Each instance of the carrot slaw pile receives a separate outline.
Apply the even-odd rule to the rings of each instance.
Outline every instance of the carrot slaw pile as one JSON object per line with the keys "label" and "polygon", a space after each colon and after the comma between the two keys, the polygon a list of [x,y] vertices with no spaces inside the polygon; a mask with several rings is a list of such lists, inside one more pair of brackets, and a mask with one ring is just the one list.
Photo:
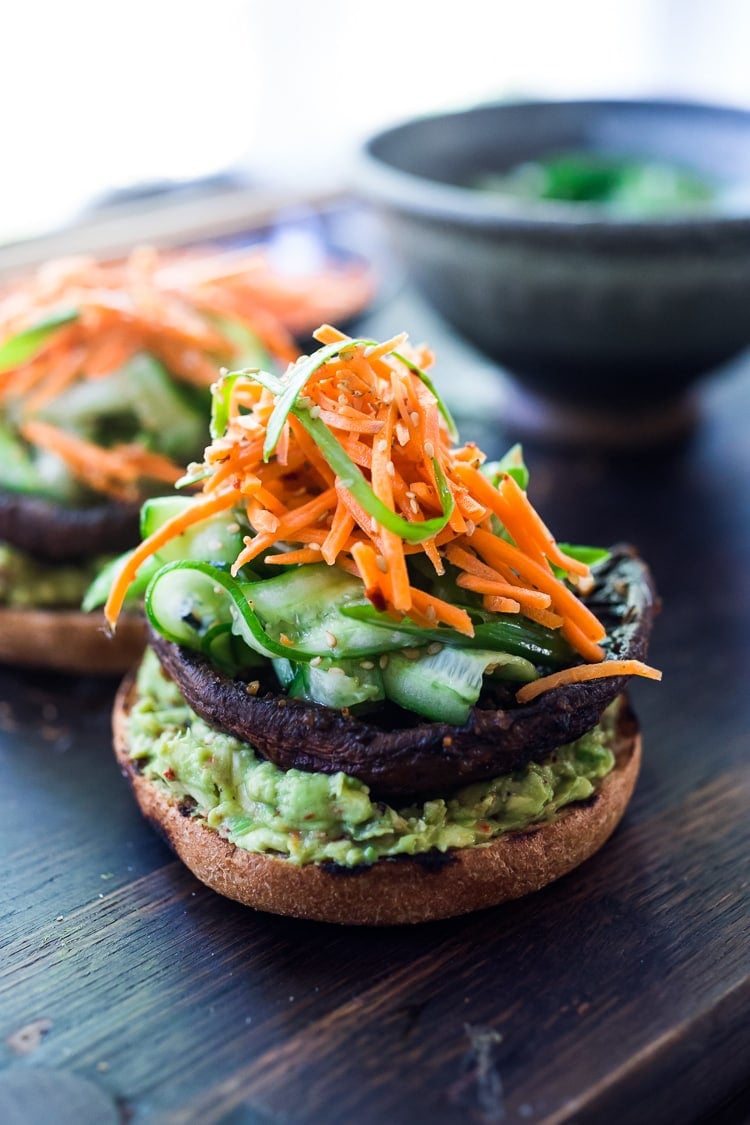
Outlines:
{"label": "carrot slaw pile", "polygon": [[[322,268],[297,274],[278,272],[266,251],[238,249],[174,256],[174,263],[180,285],[201,298],[221,308],[227,313],[252,322],[259,315],[281,325],[294,336],[309,335],[323,320],[344,321],[362,310],[373,296],[373,282],[368,270],[362,263],[342,261],[333,268]],[[173,276],[168,263],[162,272],[163,284],[171,285]]]}
{"label": "carrot slaw pile", "polygon": [[136,441],[103,447],[38,415],[77,382],[106,378],[129,362],[138,352],[153,355],[178,382],[207,390],[223,370],[237,361],[239,348],[220,320],[226,317],[247,327],[281,366],[297,357],[292,331],[318,322],[321,305],[338,313],[356,301],[370,295],[357,289],[352,271],[334,270],[302,278],[277,277],[262,251],[160,253],[142,246],[120,262],[102,262],[89,258],[62,259],[46,264],[33,277],[9,291],[0,302],[0,358],[20,338],[23,346],[0,363],[0,412],[13,417],[18,434],[28,445],[57,454],[73,477],[95,490],[123,500],[138,497],[138,481],[148,479],[174,485],[182,473],[182,466]]}
{"label": "carrot slaw pile", "polygon": [[353,339],[327,324],[313,334],[323,347],[312,357],[303,357],[279,380],[260,372],[233,373],[215,387],[213,438],[201,466],[192,466],[186,481],[202,481],[202,494],[136,548],[114,582],[104,612],[113,627],[129,587],[142,563],[190,526],[222,511],[241,510],[253,531],[231,569],[233,574],[261,555],[265,564],[280,567],[326,562],[361,578],[369,602],[398,621],[405,617],[425,628],[443,625],[471,637],[475,632],[469,612],[413,585],[407,563],[412,556],[423,555],[439,577],[449,563],[457,572],[457,585],[480,596],[486,611],[522,616],[561,633],[584,662],[523,686],[516,696],[523,703],[552,687],[603,676],[638,675],[659,679],[661,673],[640,662],[605,659],[605,628],[580,598],[594,586],[590,567],[562,551],[510,471],[495,484],[480,470],[486,456],[473,444],[455,445],[455,427],[424,370],[433,362],[428,349],[410,347],[405,333],[383,343]]}

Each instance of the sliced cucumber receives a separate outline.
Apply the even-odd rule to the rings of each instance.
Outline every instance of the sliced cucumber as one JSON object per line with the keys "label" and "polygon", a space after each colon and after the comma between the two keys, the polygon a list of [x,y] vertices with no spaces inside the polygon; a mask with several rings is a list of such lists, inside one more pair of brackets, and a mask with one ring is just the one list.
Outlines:
{"label": "sliced cucumber", "polygon": [[250,668],[264,666],[266,659],[247,647],[242,640],[235,635],[231,624],[221,623],[208,630],[202,638],[201,651],[218,667],[228,675],[234,677],[240,672]]}
{"label": "sliced cucumber", "polygon": [[306,663],[296,663],[286,660],[276,660],[274,664],[280,683],[290,697],[315,702],[339,710],[383,699],[385,694],[382,676],[378,664],[371,660],[322,660],[320,664]]}
{"label": "sliced cucumber", "polygon": [[[186,559],[209,564],[220,569],[228,569],[244,545],[239,525],[223,513],[196,524],[163,546],[153,557],[142,564],[127,592],[127,601],[131,603],[143,596],[152,578],[166,563]],[[141,536],[145,539],[170,519],[179,514],[193,503],[192,498],[180,496],[150,498],[141,508]],[[110,562],[101,570],[87,591],[82,606],[86,613],[105,604],[114,579],[132,552],[128,551]]]}
{"label": "sliced cucumber", "polygon": [[[90,612],[102,606],[106,603],[112,585],[133,552],[128,551],[107,562],[100,570],[86,592],[81,605],[83,612]],[[128,589],[125,601],[128,606],[138,600],[144,595],[150,581],[163,564],[155,556],[142,564]]]}
{"label": "sliced cucumber", "polygon": [[[161,548],[157,557],[164,563],[179,559],[189,559],[227,568],[234,562],[244,546],[243,531],[232,515],[220,513],[190,527]],[[190,508],[194,501],[192,497],[178,496],[166,496],[146,500],[141,509],[140,525],[142,538],[147,538],[169,520]]]}
{"label": "sliced cucumber", "polygon": [[153,448],[178,461],[183,462],[201,453],[207,439],[205,411],[208,405],[208,393],[199,410],[189,399],[189,395],[171,379],[163,365],[152,356],[144,353],[137,355],[120,369],[103,378],[78,382],[40,411],[40,417],[54,424],[69,428],[92,440],[110,443],[114,440],[132,440],[138,436],[147,437]]}
{"label": "sliced cucumber", "polygon": [[150,355],[142,354],[133,358],[123,371],[129,382],[131,401],[144,433],[153,437],[154,448],[182,463],[201,452],[207,440],[205,412],[208,406],[208,392],[205,397],[204,410],[196,411],[182,390],[170,377],[166,369]]}
{"label": "sliced cucumber", "polygon": [[0,487],[15,492],[30,493],[61,502],[73,502],[80,497],[82,489],[71,477],[63,461],[51,452],[34,450],[24,444],[12,431],[10,427],[0,423]]}
{"label": "sliced cucumber", "polygon": [[401,653],[391,653],[382,672],[386,695],[405,709],[418,713],[432,720],[461,725],[467,721],[471,708],[478,700],[486,671],[492,667],[513,670],[515,679],[534,680],[537,674],[532,664],[520,657],[489,651],[459,649],[445,646],[436,654],[425,653],[414,660]]}
{"label": "sliced cucumber", "polygon": [[335,567],[323,563],[291,568],[284,574],[255,583],[242,583],[242,592],[261,618],[267,630],[276,638],[285,635],[293,646],[312,656],[323,654],[339,659],[352,658],[390,651],[415,643],[414,638],[399,630],[395,624],[390,629],[364,623],[343,613],[345,607],[364,602],[364,590],[360,580]]}
{"label": "sliced cucumber", "polygon": [[[517,615],[492,614],[468,605],[463,605],[474,621],[474,637],[469,637],[441,625],[428,630],[406,618],[398,623],[400,632],[412,635],[411,645],[437,642],[461,648],[489,650],[521,656],[541,665],[564,666],[573,661],[573,651],[559,631],[548,629]],[[349,604],[342,608],[342,615],[386,629],[393,627],[389,616],[369,604]]]}
{"label": "sliced cucumber", "polygon": [[156,630],[169,640],[202,651],[208,634],[217,625],[231,625],[232,631],[248,648],[265,657],[284,657],[297,660],[307,659],[307,654],[277,640],[266,631],[262,622],[246,599],[238,582],[226,572],[206,563],[181,560],[162,565],[146,589],[144,605],[147,616]]}
{"label": "sliced cucumber", "polygon": [[232,619],[227,599],[216,593],[210,576],[195,571],[191,568],[181,569],[173,566],[168,569],[161,567],[146,591],[146,608],[148,616],[167,640],[202,652],[204,639],[208,637],[210,642],[211,631],[217,626],[232,627]]}

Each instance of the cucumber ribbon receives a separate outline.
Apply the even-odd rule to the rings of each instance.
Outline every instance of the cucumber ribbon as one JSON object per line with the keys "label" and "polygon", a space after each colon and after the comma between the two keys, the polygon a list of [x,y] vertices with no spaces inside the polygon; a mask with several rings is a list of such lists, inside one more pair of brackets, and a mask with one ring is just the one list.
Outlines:
{"label": "cucumber ribbon", "polygon": [[[243,592],[240,584],[228,574],[207,563],[179,560],[163,566],[151,580],[145,594],[145,612],[153,627],[169,640],[207,653],[216,626],[229,626],[253,651],[270,658],[283,657],[298,661],[309,661],[315,655],[281,643],[268,633]],[[192,605],[196,598],[200,600],[203,612],[201,619],[194,615]],[[181,580],[187,578],[187,587]]]}

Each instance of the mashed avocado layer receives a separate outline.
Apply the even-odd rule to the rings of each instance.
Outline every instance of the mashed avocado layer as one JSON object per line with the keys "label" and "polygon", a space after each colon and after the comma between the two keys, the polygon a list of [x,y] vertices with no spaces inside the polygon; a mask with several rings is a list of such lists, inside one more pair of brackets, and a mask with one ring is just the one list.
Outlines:
{"label": "mashed avocado layer", "polygon": [[579,740],[555,751],[545,761],[494,779],[467,785],[447,797],[399,809],[371,800],[368,785],[341,772],[331,775],[281,769],[257,756],[250,745],[213,730],[188,707],[176,686],[162,675],[156,656],[148,651],[138,672],[138,697],[129,720],[130,751],[145,777],[164,787],[175,800],[195,802],[192,812],[237,846],[253,852],[277,854],[299,864],[328,861],[347,866],[370,864],[383,857],[463,847],[486,842],[503,832],[520,830],[534,823],[552,819],[561,807],[592,795],[596,782],[613,770],[614,756],[608,745],[615,723],[611,708],[600,725]]}
{"label": "mashed avocado layer", "polygon": [[102,559],[63,564],[42,561],[10,545],[0,542],[0,605],[16,608],[79,608],[84,595],[102,564]]}

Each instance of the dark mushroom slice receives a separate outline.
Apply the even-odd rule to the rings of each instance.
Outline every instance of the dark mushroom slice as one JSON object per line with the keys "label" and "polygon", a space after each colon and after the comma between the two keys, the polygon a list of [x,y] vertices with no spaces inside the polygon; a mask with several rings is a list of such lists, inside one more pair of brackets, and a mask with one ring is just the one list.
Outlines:
{"label": "dark mushroom slice", "polygon": [[[167,674],[177,683],[190,706],[213,727],[246,741],[278,766],[327,773],[343,771],[364,781],[380,796],[423,796],[442,792],[470,782],[496,776],[542,758],[554,748],[576,739],[595,726],[606,707],[623,691],[627,677],[613,677],[553,689],[528,704],[518,705],[511,694],[502,706],[490,706],[481,698],[464,726],[418,720],[417,716],[390,705],[376,719],[285,697],[277,691],[262,689],[251,696],[244,681],[227,677],[200,655],[165,640],[152,630],[150,640]],[[643,659],[646,654],[655,606],[654,588],[648,569],[631,548],[619,547],[598,574],[596,585],[587,601],[608,630],[607,653],[618,659]]]}
{"label": "dark mushroom slice", "polygon": [[102,502],[83,507],[67,507],[42,497],[0,490],[0,540],[37,557],[59,562],[93,557],[104,554],[117,554],[135,545],[139,537],[139,503]]}

